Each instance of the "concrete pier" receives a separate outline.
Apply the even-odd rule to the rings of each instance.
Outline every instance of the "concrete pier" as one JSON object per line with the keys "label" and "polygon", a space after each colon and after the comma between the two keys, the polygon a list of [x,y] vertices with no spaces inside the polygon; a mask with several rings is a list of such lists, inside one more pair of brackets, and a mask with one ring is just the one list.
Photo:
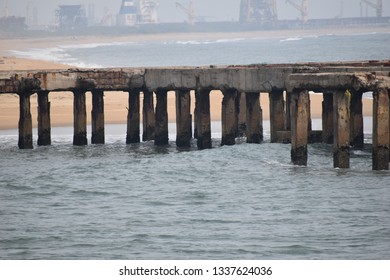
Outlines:
{"label": "concrete pier", "polygon": [[279,131],[283,131],[284,129],[285,120],[284,101],[284,97],[283,90],[279,90],[277,91],[273,91],[269,93],[270,105],[270,127],[271,139],[271,143],[275,143],[278,142],[277,132]]}
{"label": "concrete pier", "polygon": [[[349,146],[362,147],[364,139],[363,130],[362,92],[374,92],[373,169],[388,169],[390,133],[389,124],[390,115],[388,91],[390,87],[390,61],[360,61],[356,62],[255,65],[213,66],[196,67],[77,69],[46,71],[0,71],[0,94],[18,93],[20,102],[19,133],[18,145],[22,149],[32,149],[32,123],[30,107],[30,95],[38,92],[38,145],[50,145],[50,105],[48,96],[57,92],[69,91],[74,93],[74,145],[87,145],[86,116],[85,92],[92,92],[92,143],[104,143],[104,91],[129,92],[127,143],[140,143],[140,92],[143,92],[143,133],[142,137],[144,141],[155,140],[156,145],[168,145],[168,128],[167,93],[176,91],[177,146],[188,147],[191,140],[190,92],[195,90],[195,135],[199,149],[211,148],[210,95],[217,91],[222,91],[224,95],[222,107],[222,145],[234,145],[236,137],[241,135],[240,129],[246,126],[246,134],[248,143],[259,143],[262,139],[262,113],[259,101],[259,92],[268,92],[270,100],[270,120],[271,142],[291,142],[291,159],[294,164],[306,165],[308,160],[307,144],[319,139],[327,143],[333,143],[334,166],[340,168],[349,168]],[[310,104],[309,92],[324,93],[323,110],[323,131],[311,131]],[[155,111],[153,97],[154,92],[158,99]]]}
{"label": "concrete pier", "polygon": [[350,123],[350,131],[351,135],[350,145],[356,148],[364,148],[364,135],[363,112],[363,105],[362,101],[363,91],[351,91],[350,117],[351,118]]}
{"label": "concrete pier", "polygon": [[334,116],[333,109],[333,94],[331,93],[324,93],[323,95],[322,110],[322,139],[324,143],[329,144],[333,144],[334,136],[334,128],[333,114]]}
{"label": "concrete pier", "polygon": [[33,149],[32,123],[30,97],[32,93],[28,92],[21,92],[23,93],[19,93],[19,104],[20,108],[19,121],[19,132],[18,147],[21,149]]}
{"label": "concrete pier", "polygon": [[333,94],[334,114],[334,142],[333,146],[334,164],[334,168],[350,168],[350,156],[349,152],[350,144],[350,107],[351,93],[347,90],[338,90]]}
{"label": "concrete pier", "polygon": [[197,145],[199,149],[207,149],[212,148],[211,131],[210,103],[210,91],[205,89],[201,89],[196,91],[195,95],[196,101],[196,116],[195,121],[196,119],[197,137]]}
{"label": "concrete pier", "polygon": [[306,166],[308,159],[308,153],[307,146],[309,133],[308,132],[308,119],[309,121],[308,113],[309,115],[308,108],[309,92],[306,90],[293,90],[291,97],[291,106],[290,110],[291,114],[291,160],[294,165],[299,165]]}
{"label": "concrete pier", "polygon": [[105,137],[104,114],[104,91],[102,90],[93,90],[92,93],[92,134],[91,143],[94,144],[104,144],[105,142]]}
{"label": "concrete pier", "polygon": [[143,93],[143,132],[142,141],[150,141],[154,140],[155,136],[155,118],[154,103],[153,92],[149,92],[148,90],[144,90]]}
{"label": "concrete pier", "polygon": [[86,91],[84,90],[77,90],[73,92],[74,96],[74,130],[73,145],[78,146],[83,146],[88,144],[87,135],[87,126],[86,103]]}
{"label": "concrete pier", "polygon": [[163,90],[159,89],[156,93],[157,101],[156,105],[155,126],[155,138],[154,142],[156,146],[161,146],[168,145],[169,141],[168,126],[168,122],[167,99],[167,90]]}
{"label": "concrete pier", "polygon": [[127,131],[126,142],[127,144],[140,143],[140,95],[139,91],[135,90],[129,92],[128,116],[127,123]]}
{"label": "concrete pier", "polygon": [[222,110],[222,114],[221,118],[222,122],[222,140],[221,145],[235,145],[235,140],[237,133],[237,127],[238,119],[236,99],[237,97],[237,90],[227,90],[223,92]]}
{"label": "concrete pier", "polygon": [[191,147],[192,129],[191,106],[191,100],[190,91],[176,90],[176,124],[177,130],[176,145],[179,147]]}
{"label": "concrete pier", "polygon": [[373,92],[373,99],[374,97],[373,106],[373,149],[372,154],[373,166],[373,170],[389,170],[389,154],[390,138],[389,132],[390,128],[389,123],[389,95],[387,89],[381,88]]}
{"label": "concrete pier", "polygon": [[50,104],[48,96],[49,92],[47,91],[40,91],[37,93],[38,97],[38,145],[41,146],[46,146],[51,145],[51,132],[50,109]]}
{"label": "concrete pier", "polygon": [[255,143],[260,144],[263,140],[263,121],[262,110],[260,104],[260,93],[256,92],[247,92],[246,95],[246,129],[247,143]]}

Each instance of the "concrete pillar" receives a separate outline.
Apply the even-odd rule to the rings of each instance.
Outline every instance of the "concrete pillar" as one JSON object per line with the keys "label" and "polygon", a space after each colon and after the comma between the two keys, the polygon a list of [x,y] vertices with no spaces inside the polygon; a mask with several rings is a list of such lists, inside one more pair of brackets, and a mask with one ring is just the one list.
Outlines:
{"label": "concrete pillar", "polygon": [[105,137],[104,114],[104,91],[102,90],[93,90],[92,93],[92,136],[91,143],[94,144],[104,144],[105,142]]}
{"label": "concrete pillar", "polygon": [[28,92],[19,93],[19,95],[20,113],[19,118],[19,132],[18,147],[21,149],[33,149],[32,123],[30,97],[32,93]]}
{"label": "concrete pillar", "polygon": [[155,134],[155,118],[154,105],[153,92],[150,92],[144,89],[143,94],[144,97],[143,102],[143,132],[142,141],[149,141],[154,140]]}
{"label": "concrete pillar", "polygon": [[246,129],[247,143],[261,143],[263,140],[263,133],[262,116],[262,112],[260,104],[260,93],[256,92],[249,92],[245,94],[246,96]]}
{"label": "concrete pillar", "polygon": [[41,146],[46,146],[51,145],[51,132],[50,111],[50,103],[48,97],[49,92],[47,91],[39,91],[38,94],[38,145]]}
{"label": "concrete pillar", "polygon": [[237,122],[237,133],[236,137],[244,137],[246,134],[246,108],[247,108],[246,103],[246,94],[245,92],[239,93],[241,92],[237,92],[236,104]]}
{"label": "concrete pillar", "polygon": [[86,104],[86,98],[85,91],[81,90],[79,91],[74,91],[74,130],[73,145],[78,146],[88,145],[87,144],[87,127]]}
{"label": "concrete pillar", "polygon": [[334,126],[333,115],[333,94],[331,93],[324,93],[323,95],[322,110],[322,130],[323,128],[322,136],[323,142],[329,144],[333,144],[334,135],[334,131],[333,124]]}
{"label": "concrete pillar", "polygon": [[167,100],[167,91],[165,90],[159,90],[156,92],[157,102],[156,106],[155,127],[155,145],[158,146],[168,145],[169,141],[168,128],[168,123]]}
{"label": "concrete pillar", "polygon": [[234,90],[227,90],[223,92],[222,111],[222,140],[221,145],[235,145],[235,141],[237,129],[237,120],[236,103],[237,91],[233,89]]}
{"label": "concrete pillar", "polygon": [[311,110],[311,105],[310,94],[308,94],[307,110],[308,124],[308,130],[309,134],[308,134],[310,138],[311,130],[312,132],[312,127]]}
{"label": "concrete pillar", "polygon": [[286,92],[286,97],[285,114],[285,129],[286,131],[290,131],[291,129],[291,115],[290,111],[291,105],[291,94],[290,92]]}
{"label": "concrete pillar", "polygon": [[197,138],[197,143],[198,149],[207,149],[212,148],[211,131],[210,105],[210,91],[202,89],[202,90],[196,92],[195,96],[196,98],[196,116]]}
{"label": "concrete pillar", "polygon": [[178,90],[176,93],[176,124],[177,128],[176,145],[179,147],[191,147],[192,129],[192,122],[190,106],[191,106],[191,100],[190,91],[185,91]]}
{"label": "concrete pillar", "polygon": [[351,146],[353,146],[357,148],[363,148],[364,146],[364,139],[363,110],[363,106],[362,99],[363,93],[362,91],[358,92],[357,91],[353,91],[351,97],[350,111],[351,117],[350,123],[351,127],[351,138],[350,142]]}
{"label": "concrete pillar", "polygon": [[308,138],[308,110],[309,92],[306,90],[301,91],[297,90],[293,90],[291,97],[291,106],[290,110],[291,114],[291,160],[294,165],[300,165],[307,166],[308,154],[307,148]]}
{"label": "concrete pillar", "polygon": [[390,128],[389,121],[389,95],[387,89],[379,89],[374,91],[373,96],[374,100],[373,101],[373,149],[372,153],[373,165],[373,170],[389,170],[389,155],[390,137],[389,132]]}
{"label": "concrete pillar", "polygon": [[129,144],[136,143],[140,143],[140,95],[139,91],[130,91],[129,94],[128,116],[127,125],[127,132],[126,143]]}
{"label": "concrete pillar", "polygon": [[333,98],[334,110],[334,145],[333,143],[334,151],[334,168],[349,168],[350,164],[350,157],[349,153],[350,141],[350,103],[351,95],[348,90],[339,90],[334,93]]}
{"label": "concrete pillar", "polygon": [[271,139],[271,143],[273,143],[277,142],[277,131],[283,131],[284,129],[285,118],[284,107],[284,100],[283,91],[273,91],[269,93],[270,105],[270,121]]}

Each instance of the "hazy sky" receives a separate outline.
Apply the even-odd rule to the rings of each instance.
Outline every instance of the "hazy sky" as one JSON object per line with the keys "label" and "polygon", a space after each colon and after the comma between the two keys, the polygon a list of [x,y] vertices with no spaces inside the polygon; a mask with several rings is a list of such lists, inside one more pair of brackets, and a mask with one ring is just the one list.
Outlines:
{"label": "hazy sky", "polygon": [[[1,15],[5,15],[5,3],[8,2],[9,10],[9,15],[26,16],[27,7],[29,2],[31,12],[35,6],[38,11],[38,20],[40,24],[46,24],[54,21],[54,11],[59,4],[84,4],[87,8],[92,2],[95,6],[95,15],[99,21],[102,17],[107,9],[114,15],[118,13],[122,0],[7,0],[0,0],[0,7]],[[360,16],[360,4],[361,0],[309,0],[309,18],[332,18],[340,15],[343,9],[343,17],[355,17]],[[239,13],[239,6],[240,0],[196,0],[195,7],[197,16],[204,17],[208,20],[212,21],[221,20],[237,20]],[[176,1],[188,6],[189,0],[159,0],[159,16],[161,22],[174,22],[186,20],[186,16],[181,10],[176,8],[175,3]],[[300,16],[299,12],[296,10],[284,0],[277,0],[279,19],[294,19]],[[384,12],[384,16],[390,16],[390,0],[383,0]],[[375,15],[375,11],[370,8],[367,9],[365,3],[363,6],[363,14],[373,16]],[[302,0],[295,0],[297,4]],[[370,0],[374,2],[377,0]]]}

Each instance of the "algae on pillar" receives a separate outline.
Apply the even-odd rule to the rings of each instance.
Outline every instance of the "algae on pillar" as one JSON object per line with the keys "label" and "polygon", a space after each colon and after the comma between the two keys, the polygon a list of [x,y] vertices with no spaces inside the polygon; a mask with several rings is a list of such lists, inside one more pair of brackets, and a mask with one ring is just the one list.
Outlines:
{"label": "algae on pillar", "polygon": [[262,116],[262,112],[260,104],[260,93],[256,92],[248,92],[244,95],[246,95],[246,129],[247,143],[261,143],[263,140],[263,131]]}
{"label": "algae on pillar", "polygon": [[169,141],[168,126],[168,122],[167,99],[167,90],[163,90],[159,89],[156,93],[157,101],[156,107],[155,126],[155,138],[154,142],[156,146],[161,146],[168,145]]}
{"label": "algae on pillar", "polygon": [[51,145],[51,131],[50,110],[50,103],[48,97],[49,92],[47,91],[39,91],[38,94],[38,145],[41,146],[46,146]]}
{"label": "algae on pillar", "polygon": [[102,90],[93,90],[92,93],[92,134],[91,143],[94,144],[104,144],[105,142],[105,138],[104,115],[104,91]]}
{"label": "algae on pillar", "polygon": [[20,92],[19,95],[20,114],[19,115],[19,125],[18,123],[19,130],[18,147],[21,149],[33,149],[32,125],[31,109],[30,100],[31,92]]}
{"label": "algae on pillar", "polygon": [[200,89],[202,90],[197,90],[195,95],[196,99],[196,117],[195,117],[197,133],[197,143],[198,149],[207,149],[212,148],[211,131],[210,105],[210,91],[206,89]]}
{"label": "algae on pillar", "polygon": [[143,98],[144,96],[143,103],[143,132],[142,141],[149,141],[154,140],[155,136],[155,116],[154,105],[153,92],[150,92],[144,89],[143,94]]}
{"label": "algae on pillar", "polygon": [[307,144],[308,142],[308,122],[309,118],[308,115],[309,114],[307,105],[309,100],[309,92],[306,90],[293,90],[291,97],[291,106],[290,110],[291,114],[291,160],[294,165],[300,165],[307,166],[308,156]]}
{"label": "algae on pillar", "polygon": [[334,110],[334,142],[333,146],[334,164],[334,168],[350,168],[350,155],[349,151],[350,147],[350,103],[351,95],[350,91],[346,90],[339,90],[334,93],[333,98]]}
{"label": "algae on pillar", "polygon": [[222,140],[221,145],[234,145],[237,132],[237,113],[236,108],[237,110],[236,103],[237,91],[233,89],[229,90],[223,91],[222,112]]}
{"label": "algae on pillar", "polygon": [[80,146],[87,145],[88,141],[87,140],[87,127],[86,104],[86,97],[85,93],[87,93],[83,90],[78,90],[73,92],[74,94],[74,130],[73,145],[78,146]]}
{"label": "algae on pillar", "polygon": [[373,170],[389,170],[389,156],[390,136],[389,129],[390,131],[389,116],[389,95],[387,89],[381,88],[374,91],[373,95],[374,99],[373,102],[373,149],[372,154],[373,166]]}
{"label": "algae on pillar", "polygon": [[140,143],[140,95],[139,91],[134,90],[129,92],[129,104],[128,111],[127,130],[126,143],[129,144],[136,143]]}
{"label": "algae on pillar", "polygon": [[176,122],[177,130],[176,145],[179,147],[191,147],[192,129],[192,121],[190,108],[191,106],[191,100],[190,91],[186,90],[185,91],[177,90],[176,93]]}

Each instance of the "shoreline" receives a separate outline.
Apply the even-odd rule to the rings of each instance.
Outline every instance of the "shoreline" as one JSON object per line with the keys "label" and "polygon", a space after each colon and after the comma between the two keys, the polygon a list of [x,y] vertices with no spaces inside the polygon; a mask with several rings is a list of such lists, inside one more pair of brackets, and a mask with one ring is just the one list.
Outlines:
{"label": "shoreline", "polygon": [[[335,35],[381,33],[390,33],[390,27],[360,27],[357,28],[323,29],[301,30],[283,30],[219,33],[179,33],[157,34],[143,34],[120,36],[111,36],[107,35],[79,37],[74,36],[18,39],[0,39],[0,71],[39,70],[64,70],[76,67],[56,62],[16,57],[7,55],[10,50],[21,51],[31,49],[39,49],[52,48],[60,46],[91,44],[101,44],[117,42],[142,42],[184,40],[215,40],[245,38],[285,38],[315,36],[319,36],[331,34]],[[50,93],[52,127],[73,126],[73,94],[68,93]],[[106,124],[125,124],[127,119],[128,94],[123,92],[106,92],[105,97],[105,114]],[[19,112],[19,101],[17,95],[7,94],[0,94],[0,130],[13,129],[18,128]],[[221,121],[222,94],[210,94],[211,121]],[[312,118],[321,118],[322,104],[322,95],[312,95]],[[175,122],[174,94],[168,94],[168,110],[169,122]],[[268,95],[262,93],[261,100],[264,121],[269,118],[269,106]],[[33,94],[31,101],[31,108],[33,123],[33,128],[37,126],[36,98]],[[372,101],[364,98],[364,116],[372,116]],[[90,122],[91,102],[91,97],[87,94],[87,121]]]}

